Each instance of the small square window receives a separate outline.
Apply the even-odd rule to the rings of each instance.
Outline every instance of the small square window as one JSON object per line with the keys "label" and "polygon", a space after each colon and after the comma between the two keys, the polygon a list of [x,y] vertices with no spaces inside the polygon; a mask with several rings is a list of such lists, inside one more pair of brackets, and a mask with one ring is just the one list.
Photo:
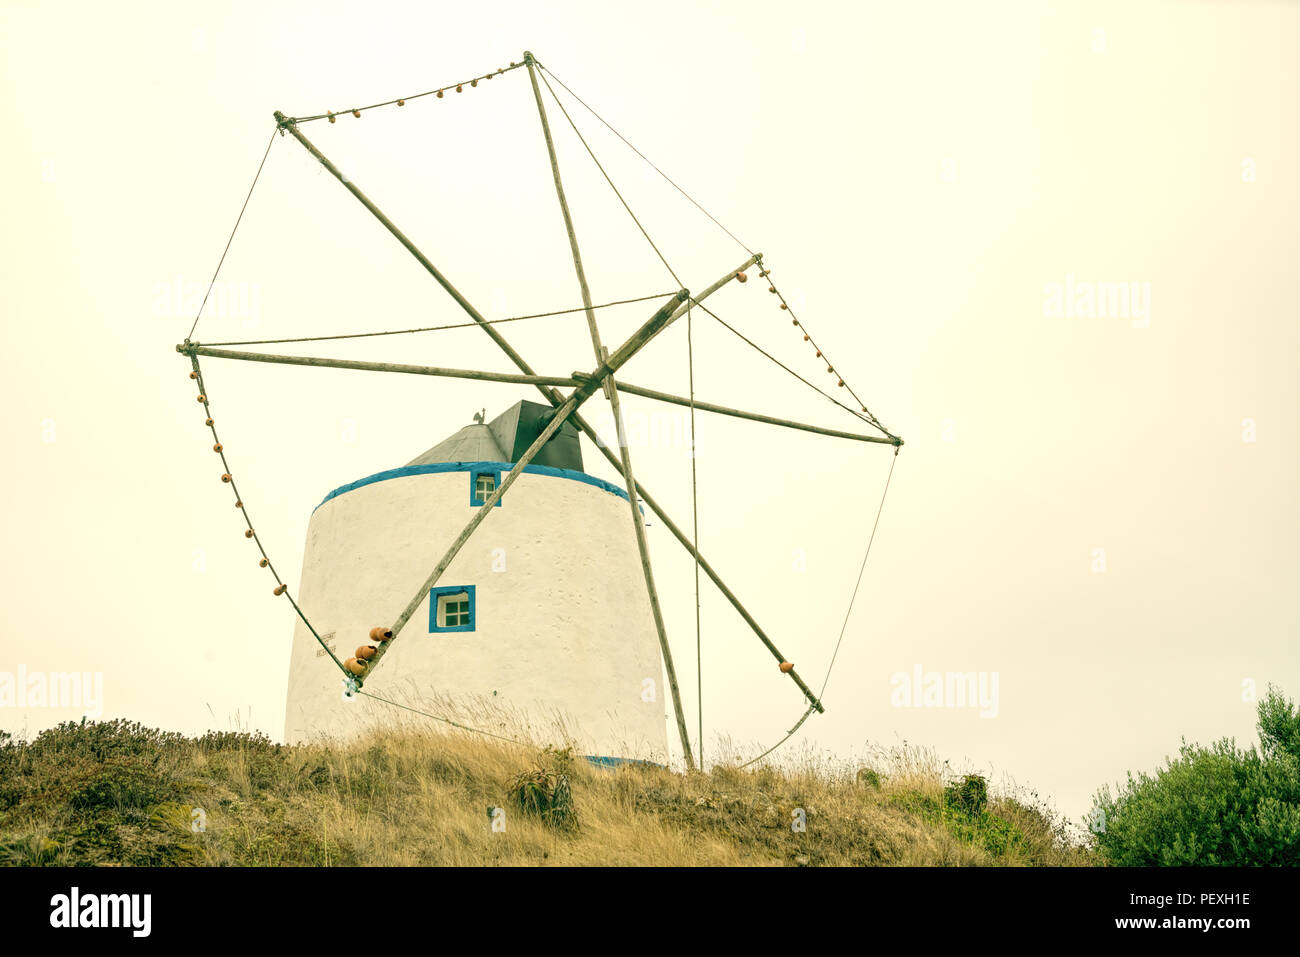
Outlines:
{"label": "small square window", "polygon": [[[501,481],[500,471],[495,470],[479,470],[470,472],[470,505],[476,507],[482,507],[497,489]],[[499,499],[496,503],[497,508],[502,505],[503,499]]]}
{"label": "small square window", "polygon": [[439,627],[458,627],[468,625],[470,621],[469,599],[467,595],[463,593],[459,595],[447,595],[439,597],[439,607],[438,611]]}
{"label": "small square window", "polygon": [[429,633],[475,631],[475,586],[446,586],[430,589],[430,614]]}

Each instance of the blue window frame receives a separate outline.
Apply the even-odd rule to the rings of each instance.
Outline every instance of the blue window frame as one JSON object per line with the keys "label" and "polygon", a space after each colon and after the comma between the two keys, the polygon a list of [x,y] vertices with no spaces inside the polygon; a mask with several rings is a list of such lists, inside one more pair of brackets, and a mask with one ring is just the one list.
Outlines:
{"label": "blue window frame", "polygon": [[[470,505],[476,507],[481,507],[501,483],[501,470],[487,469],[475,469],[470,472]],[[496,503],[497,508],[502,506],[503,498]]]}
{"label": "blue window frame", "polygon": [[430,589],[429,633],[468,632],[474,631],[476,626],[475,585],[465,586],[438,586]]}

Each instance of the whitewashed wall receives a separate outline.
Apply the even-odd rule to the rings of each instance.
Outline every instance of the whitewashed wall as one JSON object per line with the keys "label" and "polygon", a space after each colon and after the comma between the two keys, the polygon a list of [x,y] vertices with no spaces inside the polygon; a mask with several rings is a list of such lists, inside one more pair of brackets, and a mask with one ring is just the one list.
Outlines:
{"label": "whitewashed wall", "polygon": [[[428,596],[366,684],[364,690],[427,710],[448,695],[482,723],[479,705],[521,712],[539,743],[561,743],[554,729],[559,716],[582,753],[663,761],[666,755],[665,701],[659,650],[626,499],[578,480],[526,472],[514,483],[441,578],[437,585],[476,585],[476,631],[429,634]],[[298,600],[305,613],[342,661],[352,654],[374,625],[391,623],[473,515],[467,471],[388,478],[338,495],[316,509],[309,526]],[[291,744],[319,736],[348,737],[376,724],[393,724],[405,714],[387,704],[361,696],[343,700],[342,675],[299,620],[294,633],[284,736]]]}

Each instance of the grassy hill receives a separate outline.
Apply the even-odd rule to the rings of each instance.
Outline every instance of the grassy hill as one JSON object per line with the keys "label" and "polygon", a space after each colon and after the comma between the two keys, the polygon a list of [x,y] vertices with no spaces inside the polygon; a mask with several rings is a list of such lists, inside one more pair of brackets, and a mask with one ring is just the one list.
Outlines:
{"label": "grassy hill", "polygon": [[282,747],[259,735],[226,732],[191,738],[118,722],[64,724],[23,743],[0,733],[0,863],[96,865],[1056,865],[1094,863],[1092,853],[1068,841],[1064,822],[1025,795],[986,794],[982,778],[944,783],[941,763],[928,753],[903,748],[881,753],[870,767],[836,766],[806,757],[780,769],[719,766],[707,774],[681,774],[653,766],[595,767],[564,752],[405,728],[368,743]]}

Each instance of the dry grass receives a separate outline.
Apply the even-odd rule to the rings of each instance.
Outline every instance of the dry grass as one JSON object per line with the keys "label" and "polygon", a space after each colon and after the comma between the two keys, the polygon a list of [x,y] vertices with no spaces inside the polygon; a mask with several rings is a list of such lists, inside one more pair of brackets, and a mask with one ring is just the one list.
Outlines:
{"label": "dry grass", "polygon": [[[62,727],[31,742],[0,746],[0,862],[16,864],[400,865],[1056,865],[1090,863],[1089,853],[1069,843],[1063,823],[1012,794],[991,795],[986,810],[974,816],[946,804],[942,766],[931,753],[900,747],[873,754],[868,774],[853,765],[797,752],[780,767],[719,765],[707,774],[680,774],[655,766],[596,767],[558,753],[404,725],[359,744],[284,747],[256,735],[237,734],[188,739],[120,723]],[[567,826],[521,809],[510,792],[522,780],[555,782],[562,775],[570,788],[577,825]],[[505,808],[505,830],[492,829],[491,807]],[[205,830],[192,830],[194,807],[204,809]]]}

